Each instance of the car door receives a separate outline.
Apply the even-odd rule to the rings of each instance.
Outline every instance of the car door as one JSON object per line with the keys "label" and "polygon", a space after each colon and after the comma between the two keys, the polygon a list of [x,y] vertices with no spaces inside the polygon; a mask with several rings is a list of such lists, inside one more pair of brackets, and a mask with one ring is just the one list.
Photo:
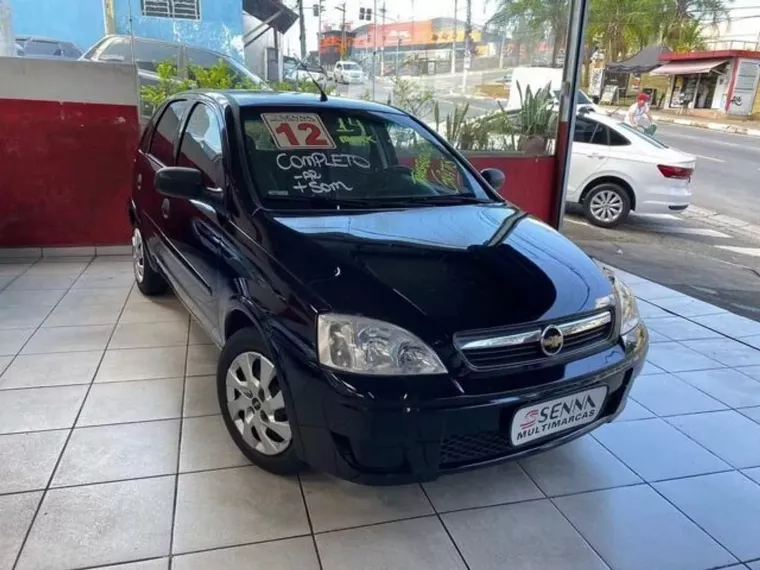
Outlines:
{"label": "car door", "polygon": [[578,202],[582,191],[593,178],[595,173],[603,168],[609,157],[608,134],[605,126],[587,117],[577,116],[575,125],[570,169],[567,188],[567,200],[571,202]]}
{"label": "car door", "polygon": [[221,117],[210,104],[198,103],[191,110],[180,140],[176,164],[182,167],[196,168],[201,172],[209,195],[218,199],[190,200],[179,198],[167,198],[163,209],[169,246],[174,255],[172,273],[176,275],[178,284],[177,292],[212,336],[218,337],[217,297],[219,280],[219,246],[224,216],[218,212],[224,197],[226,182],[222,122]]}
{"label": "car door", "polygon": [[164,270],[170,270],[166,258],[167,253],[165,229],[161,208],[164,199],[155,188],[155,176],[157,171],[166,166],[174,166],[176,145],[178,140],[183,118],[189,107],[188,100],[175,100],[165,107],[158,118],[154,128],[145,132],[135,160],[133,187],[133,198],[137,208],[141,231],[151,254]]}

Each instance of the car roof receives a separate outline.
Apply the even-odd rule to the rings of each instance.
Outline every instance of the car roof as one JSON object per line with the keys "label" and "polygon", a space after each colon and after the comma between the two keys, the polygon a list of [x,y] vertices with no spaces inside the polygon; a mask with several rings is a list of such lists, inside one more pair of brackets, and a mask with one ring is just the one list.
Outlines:
{"label": "car roof", "polygon": [[611,127],[615,127],[621,122],[619,118],[609,115],[605,113],[589,112],[582,113],[584,114],[579,114],[579,116],[583,116],[596,121],[604,124]]}
{"label": "car roof", "polygon": [[192,94],[205,96],[215,100],[220,103],[227,102],[239,107],[271,107],[294,106],[312,106],[316,108],[326,108],[331,109],[402,113],[399,109],[383,104],[369,101],[333,96],[329,96],[327,101],[320,101],[320,95],[311,93],[241,90],[195,90],[185,93],[184,95]]}
{"label": "car roof", "polygon": [[[229,55],[204,47],[185,43],[139,36],[134,36],[134,41],[155,44],[160,44],[168,46],[191,49],[207,52],[221,57],[227,59],[232,59]],[[124,34],[109,34],[99,39],[96,45],[100,45],[107,40],[115,38],[131,40],[132,36]]]}

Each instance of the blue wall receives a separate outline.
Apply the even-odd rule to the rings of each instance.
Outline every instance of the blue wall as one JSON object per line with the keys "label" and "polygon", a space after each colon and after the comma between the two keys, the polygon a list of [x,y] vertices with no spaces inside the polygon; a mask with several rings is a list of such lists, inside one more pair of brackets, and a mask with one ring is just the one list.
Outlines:
{"label": "blue wall", "polygon": [[[99,40],[105,33],[103,0],[10,0],[9,4],[11,9],[14,33],[18,36],[29,35],[43,36],[73,42],[84,52]],[[141,0],[133,0],[139,7]]]}
{"label": "blue wall", "polygon": [[[142,15],[140,0],[131,0],[133,33],[138,36],[175,41],[206,48],[227,54],[243,62],[243,20],[241,0],[200,0],[201,20],[172,19],[161,17],[147,17]],[[129,4],[128,0],[113,0],[116,34],[130,34]],[[34,0],[25,0],[31,3]],[[79,2],[84,0],[73,0]]]}

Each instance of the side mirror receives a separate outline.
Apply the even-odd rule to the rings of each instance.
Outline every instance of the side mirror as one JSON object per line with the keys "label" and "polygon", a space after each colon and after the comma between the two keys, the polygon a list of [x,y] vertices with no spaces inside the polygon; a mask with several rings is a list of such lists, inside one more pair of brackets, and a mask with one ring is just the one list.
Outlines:
{"label": "side mirror", "polygon": [[202,197],[205,189],[202,173],[198,170],[194,168],[178,167],[163,167],[156,173],[155,182],[155,187],[160,194],[170,197],[189,199],[198,199]]}
{"label": "side mirror", "polygon": [[497,191],[501,189],[505,182],[505,177],[504,173],[500,170],[495,168],[488,168],[481,171],[481,174],[486,181],[493,189]]}

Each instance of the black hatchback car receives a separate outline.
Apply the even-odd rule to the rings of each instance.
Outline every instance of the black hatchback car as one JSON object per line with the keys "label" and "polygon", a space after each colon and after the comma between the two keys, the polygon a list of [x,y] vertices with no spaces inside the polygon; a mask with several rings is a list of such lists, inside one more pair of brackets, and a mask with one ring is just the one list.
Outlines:
{"label": "black hatchback car", "polygon": [[364,101],[300,94],[233,92],[190,92],[172,97],[157,111],[143,134],[136,157],[133,196],[130,202],[136,284],[145,295],[161,294],[170,286],[222,351],[218,365],[217,388],[221,411],[232,439],[252,462],[275,473],[292,473],[304,464],[360,483],[385,484],[434,479],[440,474],[522,457],[569,441],[618,416],[644,360],[649,341],[630,290],[554,230],[504,201],[495,190],[505,179],[498,170],[476,171],[456,150],[423,123],[396,108]]}

